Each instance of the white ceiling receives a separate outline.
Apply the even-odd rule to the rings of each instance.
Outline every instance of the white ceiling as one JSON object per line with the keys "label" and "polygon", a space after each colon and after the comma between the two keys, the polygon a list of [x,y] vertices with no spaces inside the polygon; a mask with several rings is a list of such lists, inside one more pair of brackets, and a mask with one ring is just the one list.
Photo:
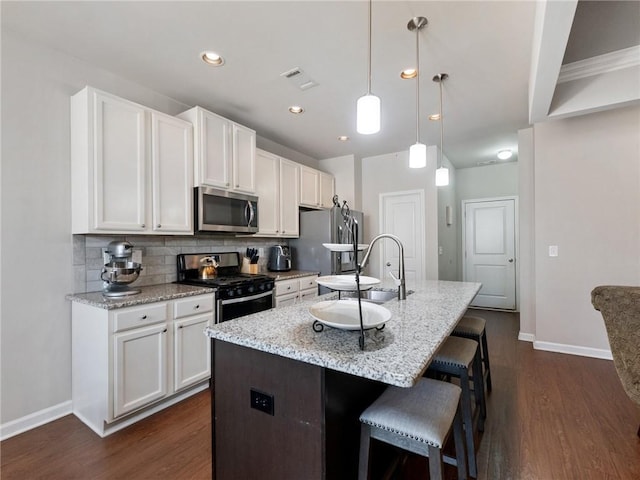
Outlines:
{"label": "white ceiling", "polygon": [[[494,159],[499,148],[517,149],[517,130],[528,126],[528,92],[535,7],[534,1],[373,1],[372,91],[382,99],[382,131],[369,137],[355,133],[355,102],[366,91],[367,69],[367,1],[295,1],[131,2],[2,2],[2,27],[96,65],[189,105],[199,105],[256,130],[258,135],[318,159],[351,154],[362,157],[404,150],[416,141],[415,116],[415,80],[400,80],[399,71],[415,64],[415,34],[408,31],[406,25],[413,16],[426,16],[430,24],[420,33],[421,79],[421,142],[439,144],[439,123],[426,120],[428,115],[438,111],[438,85],[431,80],[436,73],[447,72],[450,78],[444,83],[445,153],[458,169]],[[301,67],[318,85],[303,92],[279,75],[294,67]],[[206,48],[223,54],[227,63],[218,69],[205,65],[198,56]],[[295,116],[286,111],[289,105],[302,104],[306,113]],[[338,135],[349,135],[350,142],[338,142]]]}

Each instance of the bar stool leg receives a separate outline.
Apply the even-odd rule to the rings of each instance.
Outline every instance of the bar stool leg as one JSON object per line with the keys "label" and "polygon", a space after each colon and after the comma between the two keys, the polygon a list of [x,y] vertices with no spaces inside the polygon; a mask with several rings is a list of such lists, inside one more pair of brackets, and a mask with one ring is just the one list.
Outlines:
{"label": "bar stool leg", "polygon": [[456,454],[456,461],[458,472],[458,480],[467,480],[467,458],[466,449],[464,441],[463,429],[461,415],[460,405],[458,405],[453,426],[454,442]]}
{"label": "bar stool leg", "polygon": [[482,336],[481,343],[482,341],[482,357],[485,369],[487,373],[486,384],[488,393],[492,391],[491,374],[489,358],[487,340],[486,329]]}
{"label": "bar stool leg", "polygon": [[467,446],[469,473],[471,477],[477,478],[477,469],[474,439],[473,415],[471,407],[472,403],[471,404],[470,388],[468,387],[470,380],[468,370],[467,368],[462,368],[460,374],[460,383],[467,386],[467,388],[462,388],[461,399],[461,407]]}
{"label": "bar stool leg", "polygon": [[443,480],[443,463],[442,452],[440,448],[429,445],[428,450],[429,472],[429,476],[430,480]]}
{"label": "bar stool leg", "polygon": [[370,436],[371,428],[369,425],[362,423],[361,426],[360,451],[359,454],[359,463],[358,480],[368,480],[370,459],[369,457],[370,443],[371,438]]}
{"label": "bar stool leg", "polygon": [[478,429],[480,432],[484,432],[484,422],[486,418],[486,403],[484,391],[484,381],[482,373],[482,361],[480,355],[480,351],[479,347],[473,360],[473,374],[474,394],[477,408],[480,408],[480,413],[478,421]]}

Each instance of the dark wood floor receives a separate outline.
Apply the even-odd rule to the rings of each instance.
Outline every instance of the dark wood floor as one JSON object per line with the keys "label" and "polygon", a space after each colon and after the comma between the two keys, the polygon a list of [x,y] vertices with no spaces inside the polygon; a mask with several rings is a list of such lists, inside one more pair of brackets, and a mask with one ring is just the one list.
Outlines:
{"label": "dark wood floor", "polygon": [[[516,314],[497,312],[481,312],[488,322],[487,329],[492,366],[493,392],[488,398],[488,418],[478,453],[480,479],[533,479],[537,480],[566,479],[640,479],[640,439],[636,435],[640,419],[640,409],[628,399],[621,387],[612,362],[533,350],[531,344],[517,341],[518,321]],[[211,479],[210,403],[209,392],[204,392],[102,440],[74,417],[68,416],[0,443],[1,480],[42,478],[59,479]],[[404,480],[427,478],[426,463],[412,456],[399,476]],[[454,471],[447,469],[447,477],[454,478]]]}

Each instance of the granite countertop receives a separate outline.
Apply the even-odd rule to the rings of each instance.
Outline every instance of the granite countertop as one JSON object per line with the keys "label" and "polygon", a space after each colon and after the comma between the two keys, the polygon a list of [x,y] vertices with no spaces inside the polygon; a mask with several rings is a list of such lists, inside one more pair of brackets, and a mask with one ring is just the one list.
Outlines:
{"label": "granite countertop", "polygon": [[320,272],[314,271],[291,270],[289,271],[276,272],[268,271],[264,273],[277,281],[288,280],[296,278],[300,278],[308,276],[318,276]]}
{"label": "granite countertop", "polygon": [[141,293],[123,297],[113,297],[111,298],[103,296],[101,292],[95,292],[72,294],[67,295],[66,299],[105,309],[115,309],[156,302],[169,300],[210,293],[214,293],[216,290],[212,288],[169,283],[159,285],[140,287]]}
{"label": "granite countertop", "polygon": [[391,300],[382,305],[391,312],[391,318],[381,331],[373,329],[365,332],[365,351],[360,351],[358,341],[360,331],[347,331],[325,327],[323,331],[317,333],[312,330],[313,319],[307,310],[314,302],[337,298],[337,293],[333,292],[293,305],[265,311],[209,327],[204,331],[209,337],[331,369],[401,387],[410,387],[419,379],[442,342],[451,332],[481,287],[480,283],[437,281],[426,281],[416,285],[408,285],[413,291],[405,301]]}

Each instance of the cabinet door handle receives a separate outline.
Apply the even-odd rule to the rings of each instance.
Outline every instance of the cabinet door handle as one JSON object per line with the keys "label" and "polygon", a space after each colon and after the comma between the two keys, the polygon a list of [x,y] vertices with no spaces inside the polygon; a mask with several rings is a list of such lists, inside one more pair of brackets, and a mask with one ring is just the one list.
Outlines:
{"label": "cabinet door handle", "polygon": [[157,224],[157,227],[155,228],[161,228],[161,224]]}
{"label": "cabinet door handle", "polygon": [[287,290],[290,290],[291,288],[291,286],[289,286],[288,285]]}
{"label": "cabinet door handle", "polygon": [[225,186],[229,187],[228,186],[230,185],[228,181],[226,184],[225,182]]}
{"label": "cabinet door handle", "polygon": [[[183,325],[181,325],[177,328],[182,329],[183,327]],[[166,330],[165,329],[165,331],[166,331]]]}
{"label": "cabinet door handle", "polygon": [[144,223],[142,224],[141,225],[142,228],[146,228],[146,226]]}
{"label": "cabinet door handle", "polygon": [[236,184],[235,187],[238,188],[241,186],[238,184]]}
{"label": "cabinet door handle", "polygon": [[147,319],[147,315],[142,315],[141,320],[146,320]]}
{"label": "cabinet door handle", "polygon": [[197,304],[194,306],[194,310],[195,308],[196,310],[200,308],[199,304]]}
{"label": "cabinet door handle", "polygon": [[168,331],[167,328],[165,328],[162,333],[166,333]]}

